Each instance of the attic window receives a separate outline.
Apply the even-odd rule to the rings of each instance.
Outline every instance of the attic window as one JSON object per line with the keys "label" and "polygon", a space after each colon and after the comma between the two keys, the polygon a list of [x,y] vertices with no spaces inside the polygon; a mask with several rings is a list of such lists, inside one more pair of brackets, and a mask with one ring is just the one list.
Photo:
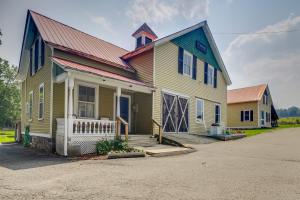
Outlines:
{"label": "attic window", "polygon": [[138,47],[142,46],[142,37],[138,37],[136,41],[137,41],[136,46],[136,48],[140,48]]}
{"label": "attic window", "polygon": [[145,44],[151,43],[152,41],[153,40],[147,37],[145,37]]}

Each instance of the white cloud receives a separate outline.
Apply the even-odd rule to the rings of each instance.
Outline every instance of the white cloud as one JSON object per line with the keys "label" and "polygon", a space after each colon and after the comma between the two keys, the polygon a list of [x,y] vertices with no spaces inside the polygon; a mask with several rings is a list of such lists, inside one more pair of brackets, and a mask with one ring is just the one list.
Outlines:
{"label": "white cloud", "polygon": [[184,17],[186,19],[205,18],[208,14],[208,0],[190,0],[186,1],[178,0],[133,0],[128,9],[126,13],[132,22],[134,26],[139,25],[144,22],[155,24],[159,24],[164,22],[173,20],[175,17],[180,16]]}
{"label": "white cloud", "polygon": [[100,26],[100,28],[110,33],[114,33],[114,31],[113,31],[111,23],[104,17],[102,16],[90,16],[91,21],[95,23]]}
{"label": "white cloud", "polygon": [[[224,60],[228,69],[233,82],[233,87],[241,87],[254,84],[263,83],[269,83],[273,97],[274,104],[280,107],[284,107],[293,105],[300,106],[300,93],[294,91],[299,91],[300,85],[299,75],[300,73],[300,43],[299,32],[285,32],[288,31],[300,28],[300,16],[294,16],[292,15],[286,19],[271,25],[269,25],[251,35],[242,35],[233,40],[225,51],[224,54]],[[280,33],[266,34],[266,32],[277,32],[280,31]]]}

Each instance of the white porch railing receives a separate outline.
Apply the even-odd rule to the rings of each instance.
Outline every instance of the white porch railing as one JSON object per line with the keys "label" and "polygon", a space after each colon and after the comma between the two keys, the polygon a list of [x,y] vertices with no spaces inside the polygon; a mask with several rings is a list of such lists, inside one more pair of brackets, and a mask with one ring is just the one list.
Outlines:
{"label": "white porch railing", "polygon": [[116,123],[115,121],[105,120],[82,119],[72,119],[72,135],[81,136],[91,135],[92,136],[105,136],[109,135],[114,136],[116,132]]}

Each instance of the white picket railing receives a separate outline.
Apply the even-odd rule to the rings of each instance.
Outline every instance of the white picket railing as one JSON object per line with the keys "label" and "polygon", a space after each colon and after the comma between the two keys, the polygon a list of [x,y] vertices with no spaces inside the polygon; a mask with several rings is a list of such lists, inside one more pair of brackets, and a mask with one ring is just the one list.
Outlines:
{"label": "white picket railing", "polygon": [[72,124],[71,122],[73,129],[72,134],[74,135],[81,136],[90,135],[95,136],[114,135],[115,135],[116,127],[116,121],[104,120],[83,119],[72,119]]}

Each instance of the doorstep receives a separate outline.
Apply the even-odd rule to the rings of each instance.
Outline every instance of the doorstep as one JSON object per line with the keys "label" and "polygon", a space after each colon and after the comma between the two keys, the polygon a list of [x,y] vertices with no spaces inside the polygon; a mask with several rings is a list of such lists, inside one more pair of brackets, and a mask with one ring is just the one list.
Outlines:
{"label": "doorstep", "polygon": [[172,156],[184,154],[195,152],[195,150],[191,148],[179,147],[170,146],[166,145],[157,145],[154,147],[144,147],[146,148],[138,147],[138,148],[143,150],[146,154],[151,156],[156,157]]}

